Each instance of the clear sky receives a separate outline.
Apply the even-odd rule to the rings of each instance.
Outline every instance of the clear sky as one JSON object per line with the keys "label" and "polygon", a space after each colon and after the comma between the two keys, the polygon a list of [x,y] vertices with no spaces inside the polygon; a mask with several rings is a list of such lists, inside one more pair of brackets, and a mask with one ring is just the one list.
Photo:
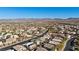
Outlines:
{"label": "clear sky", "polygon": [[0,7],[0,19],[7,18],[66,18],[75,17],[73,18],[79,17],[79,7]]}

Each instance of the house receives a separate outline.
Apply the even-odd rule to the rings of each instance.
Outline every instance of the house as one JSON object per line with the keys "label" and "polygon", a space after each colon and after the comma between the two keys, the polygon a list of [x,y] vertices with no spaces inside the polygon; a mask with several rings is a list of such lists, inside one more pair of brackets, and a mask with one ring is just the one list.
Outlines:
{"label": "house", "polygon": [[28,38],[30,38],[34,35],[30,34],[29,34],[25,32],[22,33],[22,35],[21,33],[19,37]]}
{"label": "house", "polygon": [[6,45],[15,43],[17,40],[14,38],[10,38],[6,39],[6,42],[4,44]]}
{"label": "house", "polygon": [[0,43],[0,47],[4,45],[3,44],[1,40]]}
{"label": "house", "polygon": [[17,45],[13,47],[15,50],[20,51],[28,51],[28,49],[22,45]]}
{"label": "house", "polygon": [[8,44],[12,44],[13,40],[12,42],[12,39],[8,38],[10,39],[6,39],[5,45]]}
{"label": "house", "polygon": [[67,38],[70,39],[71,37],[71,35],[68,35]]}
{"label": "house", "polygon": [[55,38],[53,39],[52,40],[52,41],[61,42],[63,41],[61,39],[57,39]]}
{"label": "house", "polygon": [[33,43],[33,44],[30,45],[29,44],[28,49],[32,50],[35,50],[37,47],[37,45]]}
{"label": "house", "polygon": [[17,35],[11,35],[11,38],[18,39],[20,37]]}
{"label": "house", "polygon": [[0,40],[4,39],[3,38],[3,35],[0,35]]}
{"label": "house", "polygon": [[59,45],[61,43],[59,42],[53,41],[49,41],[49,43],[55,45]]}
{"label": "house", "polygon": [[42,37],[40,38],[41,42],[42,43],[46,41],[45,37]]}
{"label": "house", "polygon": [[37,40],[39,39],[35,40],[35,42],[38,46],[39,45],[41,44],[41,40]]}
{"label": "house", "polygon": [[54,47],[54,45],[47,43],[46,44],[45,42],[44,47],[48,49],[53,49]]}
{"label": "house", "polygon": [[79,30],[78,29],[77,34],[79,34]]}

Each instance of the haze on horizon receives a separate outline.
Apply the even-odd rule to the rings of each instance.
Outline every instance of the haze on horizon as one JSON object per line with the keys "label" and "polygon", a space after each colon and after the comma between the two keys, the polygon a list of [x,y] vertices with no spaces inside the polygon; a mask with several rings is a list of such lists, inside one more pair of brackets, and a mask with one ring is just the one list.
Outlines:
{"label": "haze on horizon", "polygon": [[0,19],[10,19],[23,18],[68,18],[72,17],[75,18],[79,18],[79,7],[0,7]]}

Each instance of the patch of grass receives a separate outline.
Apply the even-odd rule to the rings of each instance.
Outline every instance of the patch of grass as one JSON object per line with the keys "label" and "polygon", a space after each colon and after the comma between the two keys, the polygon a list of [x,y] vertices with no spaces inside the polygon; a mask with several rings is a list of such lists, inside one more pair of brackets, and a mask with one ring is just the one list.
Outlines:
{"label": "patch of grass", "polygon": [[64,46],[64,44],[67,39],[67,37],[64,37],[63,41],[58,45],[56,47],[57,51],[61,51]]}

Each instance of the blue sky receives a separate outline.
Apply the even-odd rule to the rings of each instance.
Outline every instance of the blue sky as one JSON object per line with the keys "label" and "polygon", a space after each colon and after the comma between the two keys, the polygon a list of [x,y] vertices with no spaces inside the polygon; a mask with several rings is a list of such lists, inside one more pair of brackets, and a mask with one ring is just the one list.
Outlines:
{"label": "blue sky", "polygon": [[76,18],[79,17],[79,7],[0,7],[0,19],[2,19],[7,18],[5,19],[12,18],[68,18],[72,17]]}

